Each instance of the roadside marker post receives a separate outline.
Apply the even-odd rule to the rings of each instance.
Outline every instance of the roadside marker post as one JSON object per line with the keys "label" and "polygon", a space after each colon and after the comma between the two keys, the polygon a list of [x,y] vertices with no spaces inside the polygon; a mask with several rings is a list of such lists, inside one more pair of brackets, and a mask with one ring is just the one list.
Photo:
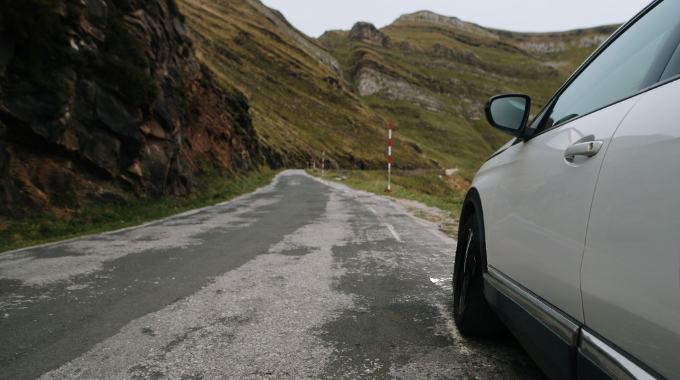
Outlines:
{"label": "roadside marker post", "polygon": [[323,150],[322,157],[322,176],[325,175],[325,150]]}
{"label": "roadside marker post", "polygon": [[391,150],[392,130],[392,121],[390,121],[389,124],[389,129],[388,150],[388,182],[387,191],[389,195],[391,192]]}

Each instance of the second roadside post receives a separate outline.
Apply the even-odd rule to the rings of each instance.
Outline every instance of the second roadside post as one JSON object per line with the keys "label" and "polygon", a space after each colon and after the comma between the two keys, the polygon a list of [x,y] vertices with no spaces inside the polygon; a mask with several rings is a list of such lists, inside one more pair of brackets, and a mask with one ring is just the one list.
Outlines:
{"label": "second roadside post", "polygon": [[389,123],[389,127],[388,148],[388,180],[387,191],[389,195],[391,192],[391,151],[392,129],[392,121],[390,121]]}

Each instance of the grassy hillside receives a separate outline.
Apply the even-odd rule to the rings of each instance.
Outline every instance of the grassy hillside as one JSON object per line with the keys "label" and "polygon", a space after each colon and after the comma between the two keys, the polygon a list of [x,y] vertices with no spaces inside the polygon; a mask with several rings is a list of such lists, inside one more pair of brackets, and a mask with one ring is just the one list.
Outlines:
{"label": "grassy hillside", "polygon": [[192,38],[201,58],[216,74],[218,82],[232,84],[245,93],[251,102],[255,128],[268,154],[289,166],[305,166],[310,157],[319,160],[322,149],[326,149],[332,167],[347,169],[385,168],[385,128],[389,119],[395,121],[394,166],[406,168],[459,168],[461,177],[469,181],[487,157],[507,141],[508,137],[490,127],[483,117],[483,107],[489,97],[500,93],[519,92],[532,95],[534,115],[578,66],[616,27],[606,27],[547,34],[517,33],[490,29],[428,12],[405,15],[380,31],[355,29],[350,39],[350,31],[329,31],[317,40],[307,37],[289,24],[281,14],[264,6],[257,0],[179,0],[180,10],[186,15]]}
{"label": "grassy hillside", "polygon": [[483,114],[484,104],[489,97],[501,93],[517,92],[531,95],[533,102],[532,113],[536,114],[558,88],[616,27],[605,27],[558,33],[517,33],[487,29],[455,19],[424,12],[406,15],[380,31],[392,40],[391,46],[374,44],[367,40],[350,39],[348,31],[329,31],[319,39],[340,62],[348,86],[361,97],[362,101],[385,118],[395,120],[399,134],[418,143],[426,157],[442,168],[459,168],[463,177],[470,180],[486,158],[507,141],[509,137],[491,128],[485,120]]}
{"label": "grassy hillside", "polygon": [[196,185],[199,189],[192,197],[183,199],[174,199],[167,197],[153,199],[138,197],[128,192],[123,192],[110,184],[103,181],[99,184],[111,192],[126,200],[125,204],[96,204],[79,201],[68,216],[61,214],[38,214],[15,217],[9,220],[0,216],[0,252],[21,248],[134,226],[202,207],[214,205],[253,191],[269,184],[277,172],[266,168],[243,173],[229,173],[216,167],[199,172],[196,179]]}
{"label": "grassy hillside", "polygon": [[[256,0],[178,0],[180,10],[184,14],[200,58],[214,73],[218,82],[234,86],[246,94],[250,102],[254,126],[267,155],[289,167],[304,167],[310,158],[320,161],[321,153],[325,148],[330,167],[365,169],[386,167],[387,120],[363,103],[344,80],[335,59],[316,41],[295,30],[280,14],[265,7]],[[415,168],[432,165],[418,153],[415,143],[401,136],[394,143],[394,152],[400,156],[399,166]]]}

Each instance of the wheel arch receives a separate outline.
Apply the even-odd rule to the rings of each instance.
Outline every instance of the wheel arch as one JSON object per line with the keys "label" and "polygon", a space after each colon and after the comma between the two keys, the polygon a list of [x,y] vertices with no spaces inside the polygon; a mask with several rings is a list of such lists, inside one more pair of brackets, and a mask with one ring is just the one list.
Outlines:
{"label": "wheel arch", "polygon": [[481,236],[480,242],[482,266],[484,272],[488,273],[488,266],[486,244],[486,237],[483,208],[480,195],[476,188],[473,187],[469,189],[463,202],[458,229],[458,236],[460,237],[465,224],[470,217],[476,213],[479,224],[479,229]]}

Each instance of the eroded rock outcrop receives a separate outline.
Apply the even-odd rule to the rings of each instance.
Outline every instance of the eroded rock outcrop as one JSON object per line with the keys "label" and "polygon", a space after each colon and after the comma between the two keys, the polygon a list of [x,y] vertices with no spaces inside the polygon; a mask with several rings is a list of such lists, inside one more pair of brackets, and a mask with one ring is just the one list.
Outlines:
{"label": "eroded rock outcrop", "polygon": [[499,39],[499,36],[481,27],[471,23],[465,22],[455,17],[450,17],[444,16],[428,11],[423,11],[410,14],[406,14],[399,17],[396,21],[419,22],[428,23],[455,29],[474,34],[494,39]]}
{"label": "eroded rock outcrop", "polygon": [[561,41],[557,42],[522,42],[520,45],[522,49],[532,52],[536,53],[545,54],[552,54],[559,53],[564,51],[566,47],[565,43]]}
{"label": "eroded rock outcrop", "polygon": [[[64,206],[75,199],[85,199],[98,203],[122,203],[120,197],[101,188],[100,181],[111,181],[152,198],[163,196],[185,197],[191,193],[199,161],[234,171],[260,159],[258,143],[249,115],[247,99],[236,91],[228,93],[216,85],[196,60],[180,14],[173,0],[85,0],[81,2],[58,2],[56,8],[36,9],[27,22],[10,24],[4,31],[2,45],[13,47],[3,53],[8,59],[0,60],[0,71],[6,72],[0,93],[0,207],[9,208],[24,205],[40,210]],[[46,2],[10,0],[9,9],[20,12],[28,5],[40,6]],[[47,66],[37,48],[43,48],[56,59]],[[38,20],[43,26],[29,29]]]}
{"label": "eroded rock outcrop", "polygon": [[369,96],[377,93],[381,93],[390,100],[403,100],[432,111],[439,111],[441,106],[438,100],[428,92],[421,89],[415,85],[402,78],[385,73],[370,65],[363,65],[357,72],[355,76],[358,91],[360,96]]}
{"label": "eroded rock outcrop", "polygon": [[597,34],[599,35],[595,35],[588,37],[584,37],[580,39],[578,47],[581,48],[594,47],[592,46],[598,47],[603,43],[609,38],[609,35]]}
{"label": "eroded rock outcrop", "polygon": [[352,40],[357,40],[369,43],[375,45],[386,47],[392,46],[391,38],[380,31],[372,24],[364,22],[357,22],[353,27],[349,34],[349,38]]}
{"label": "eroded rock outcrop", "polygon": [[443,46],[438,43],[433,46],[432,51],[433,54],[446,57],[456,61],[474,66],[478,66],[483,67],[481,59],[478,55],[471,51],[462,49],[453,49]]}

